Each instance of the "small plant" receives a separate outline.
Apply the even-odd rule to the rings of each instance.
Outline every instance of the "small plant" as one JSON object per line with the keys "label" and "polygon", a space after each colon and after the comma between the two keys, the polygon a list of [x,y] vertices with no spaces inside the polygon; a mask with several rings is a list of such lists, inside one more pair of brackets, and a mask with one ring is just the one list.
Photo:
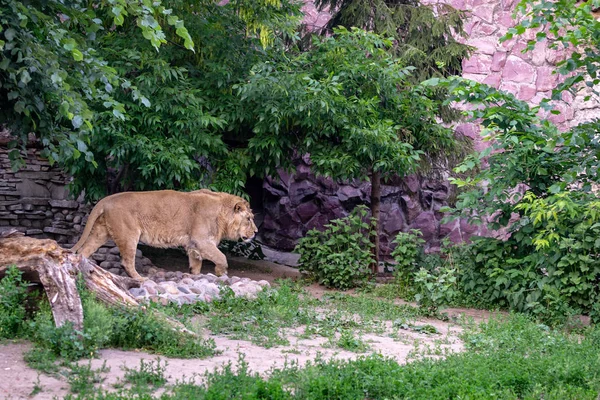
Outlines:
{"label": "small plant", "polygon": [[407,232],[400,232],[392,242],[396,246],[391,254],[396,263],[394,266],[394,276],[401,296],[407,298],[412,298],[414,295],[414,289],[412,285],[413,281],[414,275],[418,270],[424,258],[423,248],[425,241],[421,238],[422,234],[419,230],[412,229]]}
{"label": "small plant", "polygon": [[300,271],[306,273],[320,283],[328,287],[338,288],[343,290],[365,284],[371,276],[370,266],[374,261],[371,250],[372,246],[368,237],[372,233],[373,221],[367,217],[369,212],[367,207],[361,205],[356,207],[348,217],[334,220],[327,224],[324,231],[310,230],[305,237],[301,239],[295,250],[300,254]]}
{"label": "small plant", "polygon": [[43,390],[40,380],[40,375],[38,372],[37,378],[31,393],[30,393],[29,397],[33,397],[42,392]]}
{"label": "small plant", "polygon": [[351,330],[342,330],[339,338],[337,341],[337,346],[343,349],[348,350],[353,352],[362,353],[368,351],[370,347],[362,340],[356,337]]}
{"label": "small plant", "polygon": [[105,379],[99,374],[108,372],[111,370],[106,365],[106,361],[104,361],[102,367],[96,370],[92,370],[91,361],[86,365],[79,365],[75,363],[69,365],[68,381],[70,385],[71,392],[76,393],[82,396],[89,395],[94,392],[95,384],[100,383]]}
{"label": "small plant", "polygon": [[131,369],[123,366],[125,373],[124,379],[135,388],[136,392],[147,392],[149,388],[156,389],[163,386],[167,382],[167,378],[164,376],[168,363],[166,362],[161,366],[161,359],[157,357],[156,361],[145,362],[144,359],[141,359],[139,369]]}
{"label": "small plant", "polygon": [[0,338],[14,338],[23,333],[23,323],[27,313],[25,308],[27,297],[27,288],[22,279],[22,272],[12,265],[6,270],[6,274],[0,282]]}
{"label": "small plant", "polygon": [[36,344],[32,349],[24,353],[24,359],[28,366],[49,375],[56,375],[59,373],[60,369],[56,362],[57,358],[56,354],[48,348]]}
{"label": "small plant", "polygon": [[431,271],[421,267],[414,277],[414,281],[417,293],[414,298],[419,304],[423,308],[429,312],[436,312],[440,306],[451,304],[459,294],[457,276],[457,269],[450,266],[445,263],[438,268]]}

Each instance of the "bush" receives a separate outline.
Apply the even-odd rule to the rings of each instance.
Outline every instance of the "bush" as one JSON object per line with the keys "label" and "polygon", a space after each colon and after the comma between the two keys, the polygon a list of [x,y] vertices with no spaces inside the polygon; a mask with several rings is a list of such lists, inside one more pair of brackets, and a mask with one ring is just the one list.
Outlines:
{"label": "bush", "polygon": [[356,207],[348,217],[334,220],[327,224],[324,231],[310,230],[305,237],[301,239],[295,250],[300,254],[300,271],[304,272],[321,284],[326,286],[345,290],[363,284],[370,278],[371,274],[369,267],[374,261],[371,250],[373,246],[369,240],[369,236],[372,232],[373,223],[367,216],[369,211],[366,206],[361,205]]}
{"label": "bush", "polygon": [[25,305],[28,297],[26,285],[22,281],[22,272],[15,267],[9,267],[6,271],[6,275],[0,282],[0,338],[15,338],[20,336],[23,332],[24,327],[23,324],[27,313]]}

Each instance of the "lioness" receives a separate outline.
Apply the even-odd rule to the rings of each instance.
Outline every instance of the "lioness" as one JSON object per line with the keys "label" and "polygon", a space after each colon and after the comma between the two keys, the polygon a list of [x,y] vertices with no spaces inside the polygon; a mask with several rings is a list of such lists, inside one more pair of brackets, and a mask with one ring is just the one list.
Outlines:
{"label": "lioness", "polygon": [[215,263],[215,273],[219,276],[227,272],[227,259],[217,246],[222,239],[251,241],[257,231],[248,202],[237,196],[203,189],[188,193],[169,190],[142,192],[125,192],[109,196],[98,202],[91,212],[81,237],[72,250],[87,257],[91,255],[111,237],[121,252],[121,262],[127,273],[134,279],[144,280],[135,269],[135,254],[139,240],[150,246],[163,248],[181,246],[187,250],[192,274],[200,274],[203,259],[207,259]]}

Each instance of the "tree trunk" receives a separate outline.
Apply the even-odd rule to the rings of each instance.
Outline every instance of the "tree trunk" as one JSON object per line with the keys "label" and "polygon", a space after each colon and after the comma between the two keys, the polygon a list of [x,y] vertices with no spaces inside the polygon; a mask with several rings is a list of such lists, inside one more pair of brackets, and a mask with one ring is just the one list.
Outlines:
{"label": "tree trunk", "polygon": [[[79,330],[83,329],[83,310],[76,284],[77,275],[81,274],[87,288],[95,295],[96,299],[108,305],[113,306],[119,305],[133,307],[140,306],[136,299],[129,294],[128,289],[140,286],[140,282],[128,277],[117,276],[99,267],[84,257],[62,248],[55,241],[47,239],[41,240],[23,236],[20,232],[14,230],[0,233],[0,278],[4,277],[7,268],[13,265],[23,272],[23,279],[32,282],[42,284],[49,300],[56,326],[61,326],[68,321],[72,323],[75,329]],[[178,330],[196,336],[193,332],[187,330],[182,324],[158,313],[156,314]]]}
{"label": "tree trunk", "polygon": [[379,255],[380,242],[379,238],[380,234],[380,211],[381,189],[381,172],[373,171],[371,175],[371,214],[374,219],[374,229],[375,234],[371,236],[371,242],[374,246],[372,250],[373,254],[374,262],[370,267],[375,275],[378,271],[378,267],[380,258]]}

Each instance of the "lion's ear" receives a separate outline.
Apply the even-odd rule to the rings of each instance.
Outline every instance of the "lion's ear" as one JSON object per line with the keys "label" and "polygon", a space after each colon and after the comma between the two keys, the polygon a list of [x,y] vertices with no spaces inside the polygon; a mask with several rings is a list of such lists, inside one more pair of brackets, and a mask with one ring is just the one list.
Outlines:
{"label": "lion's ear", "polygon": [[234,207],[234,212],[236,212],[236,213],[244,211],[246,209],[246,205],[245,202],[239,201],[241,202],[236,203]]}

